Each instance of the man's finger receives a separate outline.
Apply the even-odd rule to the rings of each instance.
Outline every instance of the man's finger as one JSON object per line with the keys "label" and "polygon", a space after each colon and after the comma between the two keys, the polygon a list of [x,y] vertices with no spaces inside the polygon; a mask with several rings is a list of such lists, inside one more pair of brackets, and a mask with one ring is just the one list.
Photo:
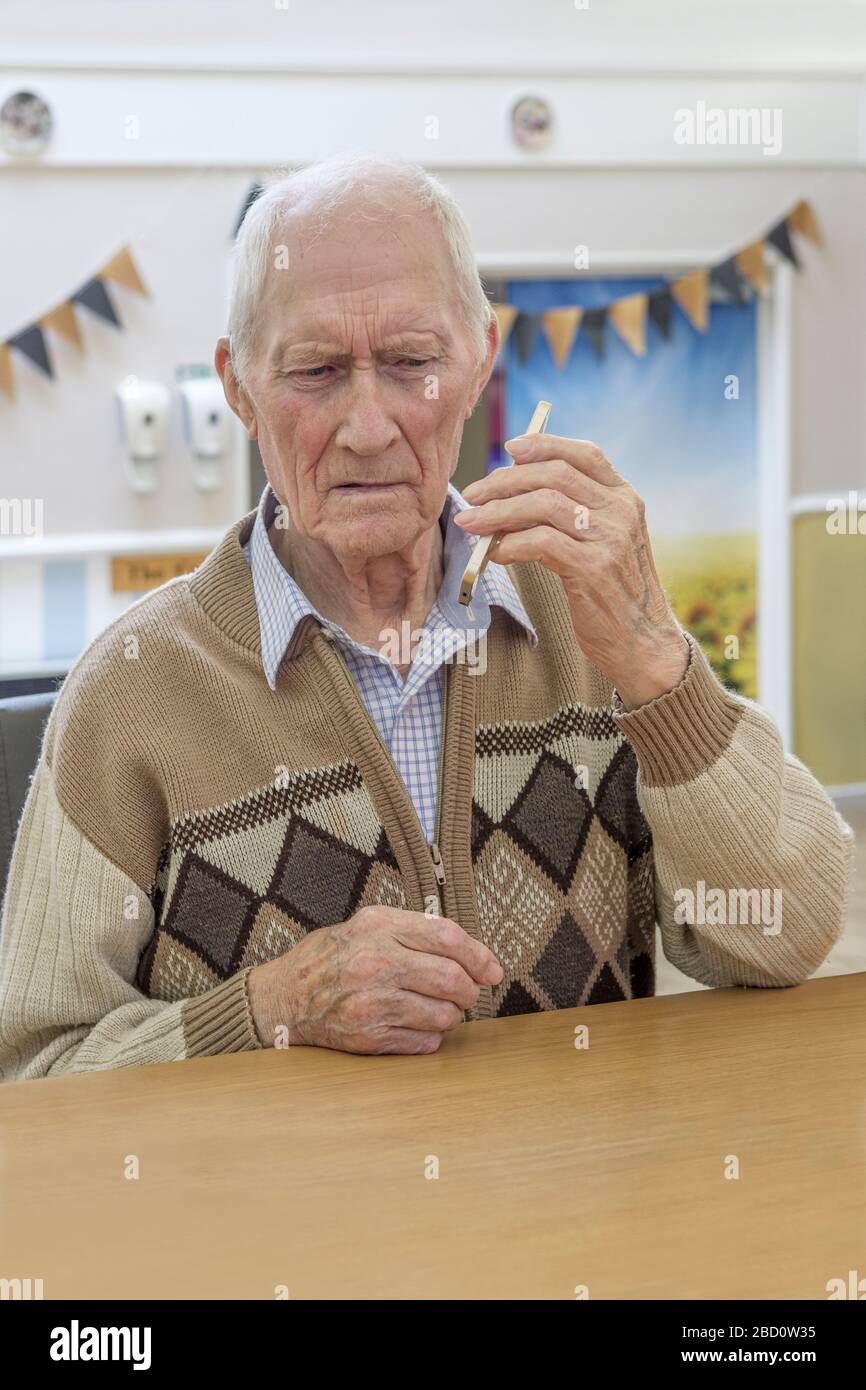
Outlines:
{"label": "man's finger", "polygon": [[476,504],[475,510],[461,512],[456,515],[467,518],[460,528],[473,536],[499,532],[512,532],[536,526],[547,525],[558,529],[568,536],[582,540],[589,538],[590,524],[593,514],[589,508],[573,501],[561,493],[542,487],[519,497],[497,498]]}
{"label": "man's finger", "polygon": [[452,1002],[462,1010],[472,1008],[477,1002],[481,986],[460,963],[449,957],[409,948],[402,952],[394,983],[402,990],[410,990],[429,997]]}
{"label": "man's finger", "polygon": [[596,481],[567,461],[557,456],[552,459],[526,463],[519,467],[499,467],[464,488],[462,497],[473,505],[479,505],[488,500],[517,496],[542,488],[555,489],[571,499],[588,507],[601,508],[611,500],[610,489]]}
{"label": "man's finger", "polygon": [[541,563],[563,578],[572,578],[579,563],[589,552],[589,548],[584,548],[576,537],[570,538],[557,528],[544,524],[501,534],[499,542],[491,551],[491,558],[498,564],[504,565],[534,562]]}
{"label": "man's finger", "polygon": [[429,917],[416,912],[414,922],[399,926],[394,936],[410,949],[425,951],[435,955],[446,956],[458,962],[477,983],[496,985],[504,978],[502,969],[493,953],[482,943],[473,938],[452,919]]}
{"label": "man's finger", "polygon": [[613,467],[602,451],[593,441],[567,438],[548,434],[520,436],[506,442],[504,446],[517,463],[524,464],[556,458],[561,458],[599,483],[609,486],[617,486],[625,481]]}
{"label": "man's finger", "polygon": [[379,1054],[411,1055],[432,1053],[439,1050],[444,1034],[433,1031],[429,1032],[399,1027],[385,1029],[382,1044],[374,1050]]}
{"label": "man's finger", "polygon": [[434,999],[410,990],[400,990],[388,1000],[386,1020],[389,1025],[414,1029],[419,1031],[442,1032],[449,1031],[464,1022],[463,1010],[450,1000]]}

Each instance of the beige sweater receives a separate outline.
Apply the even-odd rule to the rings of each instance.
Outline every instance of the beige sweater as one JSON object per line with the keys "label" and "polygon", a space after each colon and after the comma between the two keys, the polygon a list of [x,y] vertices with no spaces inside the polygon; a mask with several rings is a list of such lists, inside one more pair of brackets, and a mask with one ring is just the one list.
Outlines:
{"label": "beige sweater", "polygon": [[485,987],[470,1019],[638,997],[654,992],[655,922],[670,961],[708,985],[792,986],[816,970],[843,929],[852,836],[820,786],[797,758],[785,755],[775,724],[759,707],[721,686],[693,638],[687,672],[676,690],[629,714],[576,644],[559,580],[536,564],[514,567],[512,575],[540,640],[532,649],[509,614],[494,607],[483,675],[466,663],[448,666],[440,801],[439,870],[402,781],[337,649],[312,619],[301,622],[271,692],[262,670],[258,619],[249,568],[241,551],[256,514],[249,512],[192,575],[172,580],[131,607],[93,642],[68,674],[51,714],[19,827],[0,928],[0,1076],[9,1079],[167,1061],[258,1047],[245,987],[249,969],[291,949],[308,931],[348,918],[363,905],[381,903],[422,911],[431,900],[494,950],[506,972],[499,987]]}

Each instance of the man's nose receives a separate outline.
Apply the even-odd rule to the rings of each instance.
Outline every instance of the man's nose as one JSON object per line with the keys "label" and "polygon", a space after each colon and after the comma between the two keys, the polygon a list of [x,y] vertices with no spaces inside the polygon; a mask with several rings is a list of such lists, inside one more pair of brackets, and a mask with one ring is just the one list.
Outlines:
{"label": "man's nose", "polygon": [[337,446],[361,456],[369,456],[382,453],[399,438],[399,428],[385,404],[385,384],[381,382],[375,366],[360,368],[352,366],[346,392],[343,396],[343,417],[335,438]]}

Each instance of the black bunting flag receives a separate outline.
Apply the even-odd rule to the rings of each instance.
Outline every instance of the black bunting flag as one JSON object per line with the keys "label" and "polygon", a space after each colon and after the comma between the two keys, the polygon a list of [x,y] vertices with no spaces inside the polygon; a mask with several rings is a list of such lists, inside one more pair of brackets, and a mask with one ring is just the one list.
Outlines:
{"label": "black bunting flag", "polygon": [[672,333],[673,305],[673,298],[669,288],[650,292],[648,299],[648,312],[650,318],[665,340],[670,340]]}
{"label": "black bunting flag", "polygon": [[783,219],[772,228],[765,238],[768,243],[772,245],[791,263],[799,269],[799,261],[792,245],[787,219]]}
{"label": "black bunting flag", "polygon": [[97,276],[90,280],[71,296],[72,301],[82,305],[99,317],[111,323],[117,327],[121,327],[119,319],[105,285]]}
{"label": "black bunting flag", "polygon": [[745,304],[747,300],[740,274],[736,265],[736,257],[731,257],[711,269],[710,276],[711,283],[723,291],[739,305]]}
{"label": "black bunting flag", "polygon": [[541,314],[521,310],[516,317],[512,331],[512,335],[516,343],[518,353],[521,363],[525,365],[531,355],[540,326]]}
{"label": "black bunting flag", "polygon": [[44,335],[41,329],[35,325],[24,330],[8,340],[8,345],[15,348],[31,361],[47,376],[52,380],[54,375],[48,354]]}
{"label": "black bunting flag", "polygon": [[607,320],[608,310],[607,305],[586,310],[581,321],[581,327],[593,352],[599,361],[603,360],[605,355],[605,328]]}

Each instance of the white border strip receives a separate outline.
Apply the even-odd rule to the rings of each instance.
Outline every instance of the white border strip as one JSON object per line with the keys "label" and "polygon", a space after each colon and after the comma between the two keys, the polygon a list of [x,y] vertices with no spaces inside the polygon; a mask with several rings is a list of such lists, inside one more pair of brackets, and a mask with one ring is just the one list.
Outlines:
{"label": "white border strip", "polygon": [[758,301],[758,573],[757,596],[758,618],[758,683],[760,702],[777,721],[786,751],[791,749],[792,733],[791,546],[790,506],[792,382],[793,270],[788,263],[777,262],[773,270],[771,295]]}
{"label": "white border strip", "polygon": [[866,782],[859,782],[832,786],[828,786],[824,788],[828,796],[834,801],[863,800],[866,807]]}
{"label": "white border strip", "polygon": [[195,529],[112,532],[86,532],[34,537],[0,538],[0,561],[12,561],[35,558],[80,557],[90,559],[102,555],[137,554],[163,554],[177,552],[209,552],[224,536],[226,529]]}
{"label": "white border strip", "polygon": [[827,516],[831,510],[841,502],[847,507],[850,493],[855,493],[861,502],[865,498],[857,488],[840,486],[835,492],[803,494],[793,497],[790,506],[790,513],[792,517],[811,515],[822,515]]}

